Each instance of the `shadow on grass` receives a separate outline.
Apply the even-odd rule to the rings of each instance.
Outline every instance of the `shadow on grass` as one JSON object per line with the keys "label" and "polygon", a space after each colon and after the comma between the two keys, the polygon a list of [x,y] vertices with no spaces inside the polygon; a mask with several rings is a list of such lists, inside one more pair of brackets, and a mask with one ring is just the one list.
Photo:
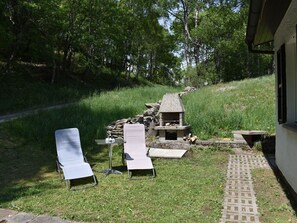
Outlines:
{"label": "shadow on grass", "polygon": [[[6,115],[11,113],[30,110],[60,104],[75,102],[92,95],[122,87],[131,87],[141,85],[148,85],[149,83],[137,81],[133,79],[127,80],[114,74],[92,75],[85,80],[86,76],[64,75],[58,75],[54,84],[52,84],[50,78],[52,74],[41,70],[41,71],[35,67],[29,64],[20,64],[14,69],[16,70],[0,80],[0,98],[1,104],[0,111],[0,115]],[[50,79],[36,78],[36,74],[41,77],[45,75]],[[11,100],[11,95],[13,95],[13,100]]]}
{"label": "shadow on grass", "polygon": [[[0,194],[0,203],[9,202],[15,200],[16,200],[19,198],[27,196],[38,196],[38,194],[42,191],[48,190],[48,191],[59,188],[59,186],[57,185],[53,186],[52,184],[44,182],[40,182],[39,181],[38,186],[31,186],[20,184],[11,184],[10,187],[5,188],[3,192],[1,189]],[[0,206],[1,208],[1,203]]]}
{"label": "shadow on grass", "polygon": [[[56,172],[56,149],[54,135],[55,130],[63,128],[77,127],[79,129],[82,148],[87,157],[88,162],[93,166],[100,163],[100,167],[108,167],[108,151],[107,147],[100,147],[93,141],[97,138],[106,138],[106,132],[105,127],[113,121],[124,117],[128,117],[132,115],[133,111],[129,109],[115,109],[113,110],[103,106],[99,112],[91,109],[87,106],[82,104],[54,111],[45,112],[32,116],[6,123],[0,125],[0,185],[0,203],[12,201],[19,197],[37,195],[40,191],[51,190],[58,186],[54,183],[45,183],[49,180],[54,179],[59,179],[59,175]],[[30,186],[26,186],[32,181],[35,187],[34,194],[31,193]],[[125,172],[125,166],[118,169]],[[61,182],[60,187],[65,187],[65,184]],[[44,177],[47,180],[43,181]]]}
{"label": "shadow on grass", "polygon": [[[263,154],[268,162],[271,168],[272,169],[276,179],[280,184],[295,213],[296,217],[297,215],[297,195],[287,181],[279,169],[276,163],[275,154],[275,136],[269,136],[271,137],[267,137],[262,143],[262,146]],[[264,188],[268,190],[270,189],[268,188]]]}

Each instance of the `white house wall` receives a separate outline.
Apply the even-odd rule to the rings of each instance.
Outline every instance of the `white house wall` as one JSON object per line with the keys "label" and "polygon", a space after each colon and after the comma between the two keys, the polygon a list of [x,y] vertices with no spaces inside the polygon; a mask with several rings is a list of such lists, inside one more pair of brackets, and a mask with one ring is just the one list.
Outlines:
{"label": "white house wall", "polygon": [[[274,37],[274,43],[275,53],[280,48],[282,44],[286,43],[286,56],[287,100],[287,122],[294,123],[297,119],[297,93],[296,88],[297,80],[296,76],[297,72],[296,67],[297,60],[296,55],[296,36],[297,14],[297,0],[292,0],[292,2]],[[285,177],[288,182],[297,193],[297,129],[294,131],[290,130],[282,125],[278,124],[276,119],[276,161],[279,168],[282,173]],[[276,53],[275,56],[275,64],[277,64],[276,61]],[[277,97],[276,99],[276,106],[277,104]],[[277,93],[277,87],[276,90]]]}

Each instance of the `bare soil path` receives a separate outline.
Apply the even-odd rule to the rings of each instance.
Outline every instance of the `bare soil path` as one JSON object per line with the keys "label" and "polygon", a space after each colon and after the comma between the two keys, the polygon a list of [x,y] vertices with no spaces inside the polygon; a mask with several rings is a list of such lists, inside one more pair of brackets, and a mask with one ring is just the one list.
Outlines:
{"label": "bare soil path", "polygon": [[19,118],[25,117],[27,116],[36,114],[43,111],[46,111],[54,109],[59,109],[70,106],[76,104],[74,103],[66,103],[68,104],[55,105],[47,107],[40,108],[28,110],[26,111],[19,112],[6,115],[0,116],[0,123],[2,123],[13,120]]}

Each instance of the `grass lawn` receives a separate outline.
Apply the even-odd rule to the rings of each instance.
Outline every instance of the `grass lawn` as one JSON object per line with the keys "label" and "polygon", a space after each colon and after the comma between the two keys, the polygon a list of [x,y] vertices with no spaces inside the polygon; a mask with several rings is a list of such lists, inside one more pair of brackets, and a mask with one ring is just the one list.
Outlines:
{"label": "grass lawn", "polygon": [[[84,221],[103,222],[190,222],[212,223],[220,220],[223,202],[225,178],[229,152],[212,149],[204,150],[194,149],[192,154],[182,159],[175,160],[157,159],[153,160],[157,175],[156,179],[134,181],[128,180],[126,168],[121,165],[121,150],[114,149],[113,166],[125,174],[106,177],[99,171],[108,168],[108,147],[100,147],[95,144],[94,139],[106,137],[105,127],[116,120],[142,114],[145,109],[144,103],[159,101],[165,93],[181,91],[180,89],[164,86],[156,85],[135,88],[128,88],[95,94],[86,98],[82,97],[78,94],[79,103],[66,108],[44,112],[24,118],[0,124],[0,207],[40,214],[44,213],[64,218]],[[186,121],[191,124],[193,133],[201,139],[221,137],[229,137],[232,131],[238,129],[256,129],[265,130],[272,134],[274,130],[274,109],[273,88],[274,78],[270,76],[261,78],[206,87],[184,97],[183,101],[186,109]],[[99,182],[97,187],[79,191],[68,191],[55,170],[56,150],[55,146],[54,133],[55,129],[77,127],[80,131],[81,142]],[[6,107],[3,112],[10,111],[11,107],[18,109],[17,105]],[[41,98],[47,97],[45,92]]]}
{"label": "grass lawn", "polygon": [[121,149],[114,148],[113,168],[123,171],[123,175],[110,175],[106,177],[99,171],[108,168],[108,147],[95,147],[88,154],[88,159],[99,181],[99,186],[79,191],[68,191],[64,183],[55,171],[55,155],[49,151],[41,151],[30,145],[21,146],[7,140],[5,148],[0,148],[1,155],[0,162],[0,207],[40,214],[44,213],[68,219],[99,222],[208,222],[216,222],[220,219],[223,199],[225,176],[229,153],[210,149],[206,150],[195,149],[187,156],[181,159],[157,159],[153,160],[157,175],[155,179],[129,180],[126,169],[121,163]]}
{"label": "grass lawn", "polygon": [[17,112],[34,108],[45,107],[50,105],[61,104],[80,100],[81,98],[85,98],[92,94],[92,92],[96,91],[92,88],[83,85],[72,80],[62,81],[62,79],[59,83],[53,84],[43,81],[37,80],[30,78],[29,74],[19,73],[13,73],[4,78],[0,83],[0,99],[1,103],[0,110],[0,115],[3,115],[15,112]]}
{"label": "grass lawn", "polygon": [[[164,93],[176,91],[178,89],[161,86],[118,90],[100,94],[100,95],[81,100],[78,104],[60,110],[43,112],[39,114],[0,124],[0,207],[41,214],[45,213],[69,219],[98,222],[183,222],[217,222],[221,215],[228,152],[223,152],[212,150],[195,150],[192,155],[178,160],[157,159],[153,161],[157,174],[156,179],[134,181],[128,180],[127,172],[121,163],[121,151],[114,149],[113,166],[117,169],[123,171],[124,175],[113,175],[106,177],[99,171],[108,168],[108,147],[100,147],[95,144],[94,139],[106,137],[105,126],[115,120],[134,116],[141,113],[145,110],[144,104],[148,102],[155,102],[161,99]],[[56,150],[55,145],[54,132],[58,128],[77,127],[80,131],[80,135],[83,149],[99,181],[99,186],[79,191],[67,191],[65,184],[59,177],[55,170]]]}
{"label": "grass lawn", "polygon": [[94,75],[93,79],[84,84],[79,81],[64,75],[58,74],[55,84],[51,84],[49,80],[41,80],[34,78],[31,75],[35,73],[31,65],[18,64],[16,71],[4,77],[0,82],[0,115],[4,115],[10,113],[53,105],[79,101],[82,99],[100,95],[102,93],[114,90],[120,88],[132,86],[141,86],[145,88],[150,87],[154,87],[158,86],[144,80],[139,81],[132,79],[128,81],[118,77],[102,74],[97,79]]}
{"label": "grass lawn", "polygon": [[[297,223],[297,214],[296,209],[297,205],[293,201],[293,205],[286,195],[287,190],[283,188],[276,177],[271,169],[256,169],[252,171],[253,177],[254,189],[256,193],[257,199],[257,203],[260,215],[260,221],[263,223],[272,223],[270,222],[278,223],[282,223],[286,222]],[[295,207],[295,210],[292,208]]]}
{"label": "grass lawn", "polygon": [[250,79],[227,83],[222,83],[217,85],[205,87],[185,96],[183,100],[186,110],[186,121],[191,124],[193,132],[196,135],[201,139],[218,138],[232,138],[232,130],[263,130],[272,135],[275,131],[275,94],[274,85],[275,79],[273,75]]}

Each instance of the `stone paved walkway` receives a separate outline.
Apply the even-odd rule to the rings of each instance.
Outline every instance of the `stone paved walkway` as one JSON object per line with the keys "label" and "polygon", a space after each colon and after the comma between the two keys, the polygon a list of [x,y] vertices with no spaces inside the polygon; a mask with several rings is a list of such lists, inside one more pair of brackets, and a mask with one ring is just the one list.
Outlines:
{"label": "stone paved walkway", "polygon": [[230,155],[229,160],[227,172],[227,180],[225,190],[224,207],[222,211],[222,217],[219,223],[260,223],[255,193],[253,187],[252,177],[251,174],[251,170],[255,168],[268,168],[269,164],[263,155],[243,154],[238,154],[236,155]]}
{"label": "stone paved walkway", "polygon": [[30,213],[19,212],[11,210],[5,209],[1,209],[0,207],[0,223],[79,223],[77,222],[64,220],[60,218],[56,217],[52,217],[47,215],[34,215]]}

